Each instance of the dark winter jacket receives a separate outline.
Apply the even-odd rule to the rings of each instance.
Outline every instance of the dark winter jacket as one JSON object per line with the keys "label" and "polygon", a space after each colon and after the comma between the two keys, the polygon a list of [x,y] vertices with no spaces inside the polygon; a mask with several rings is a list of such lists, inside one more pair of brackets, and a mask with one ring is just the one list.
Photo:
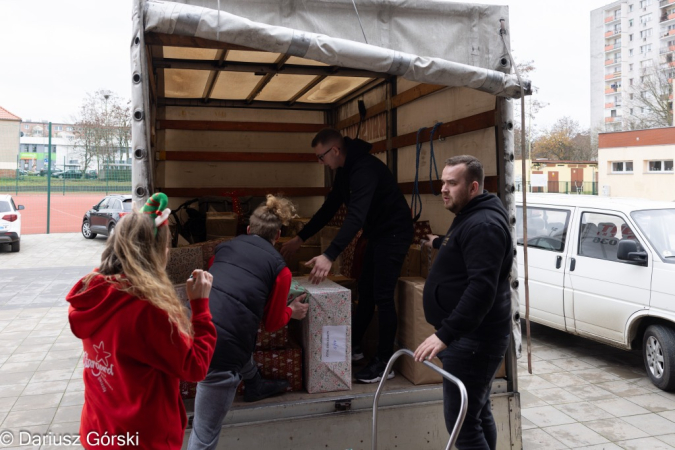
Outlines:
{"label": "dark winter jacket", "polygon": [[345,138],[346,161],[344,167],[337,169],[333,187],[322,206],[303,229],[298,234],[304,242],[322,229],[333,217],[344,202],[348,211],[343,225],[331,244],[323,254],[334,261],[362,228],[365,237],[373,241],[381,237],[402,234],[407,240],[412,234],[412,221],[409,207],[388,167],[376,157],[369,153],[371,144],[358,139]]}
{"label": "dark winter jacket", "polygon": [[213,276],[213,283],[209,299],[209,304],[217,334],[216,347],[210,368],[239,372],[250,359],[255,347],[258,327],[263,318],[265,307],[278,275],[286,265],[282,257],[270,242],[256,235],[241,235],[234,239],[216,246],[214,262],[209,271]]}
{"label": "dark winter jacket", "polygon": [[479,340],[488,340],[493,337],[502,337],[509,334],[511,309],[509,278],[513,260],[513,250],[507,213],[497,196],[485,192],[473,199],[457,214],[447,234],[442,240],[438,253],[425,284],[423,301],[426,320],[436,328],[436,336],[446,344],[465,336]]}

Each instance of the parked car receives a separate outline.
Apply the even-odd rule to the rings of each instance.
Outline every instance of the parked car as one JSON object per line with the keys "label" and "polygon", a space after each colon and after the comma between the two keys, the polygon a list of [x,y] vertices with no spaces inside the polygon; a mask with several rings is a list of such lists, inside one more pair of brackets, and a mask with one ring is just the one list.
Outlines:
{"label": "parked car", "polygon": [[[675,390],[675,292],[670,284],[675,276],[675,208],[672,203],[635,199],[549,194],[527,194],[527,227],[530,315],[532,321],[624,349],[641,348],[647,374],[654,385],[664,390]],[[521,315],[525,312],[523,275],[524,276],[522,201],[517,200],[517,233],[521,307]]]}
{"label": "parked car", "polygon": [[117,222],[125,215],[132,211],[132,195],[109,195],[104,198],[90,210],[86,212],[83,218],[81,229],[83,236],[88,239],[93,239],[99,234],[109,236],[113,234]]}
{"label": "parked car", "polygon": [[[44,168],[39,171],[39,176],[47,176],[47,172],[48,172],[47,168]],[[61,172],[61,170],[56,170],[58,169],[53,168],[51,172],[52,174],[52,175],[56,172]]]}
{"label": "parked car", "polygon": [[88,179],[97,179],[98,177],[96,170],[87,170],[85,174],[85,178]]}
{"label": "parked car", "polygon": [[24,209],[24,205],[15,205],[11,195],[0,195],[0,244],[10,244],[12,252],[20,252],[21,225],[21,214],[19,211]]}
{"label": "parked car", "polygon": [[53,170],[51,173],[51,177],[54,178],[59,178],[59,174],[60,175],[64,172],[61,170]]}
{"label": "parked car", "polygon": [[82,170],[78,169],[71,169],[65,171],[54,174],[52,176],[56,178],[77,179],[81,179],[83,174]]}

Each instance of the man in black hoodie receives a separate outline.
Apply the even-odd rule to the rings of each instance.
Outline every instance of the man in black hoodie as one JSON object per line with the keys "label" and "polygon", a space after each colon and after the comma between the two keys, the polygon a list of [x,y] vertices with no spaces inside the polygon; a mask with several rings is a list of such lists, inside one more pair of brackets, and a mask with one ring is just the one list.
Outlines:
{"label": "man in black hoodie", "polygon": [[[511,306],[509,280],[513,259],[513,248],[507,213],[499,199],[483,190],[484,174],[482,164],[473,156],[457,156],[447,160],[442,177],[443,185],[442,192],[444,207],[456,215],[445,238],[434,239],[430,244],[439,250],[424,287],[423,301],[426,320],[438,330],[417,348],[414,355],[417,361],[439,357],[445,370],[459,378],[465,385],[468,396],[468,411],[456,444],[457,449],[496,449],[497,431],[490,407],[490,391],[492,382],[509,345],[511,325],[510,316]],[[446,426],[451,432],[459,413],[460,397],[457,387],[444,379],[444,410]]]}
{"label": "man in black hoodie", "polygon": [[[311,144],[320,163],[329,167],[336,172],[333,186],[323,205],[299,233],[282,247],[281,252],[285,258],[295,253],[302,243],[322,229],[332,218],[344,202],[347,208],[347,216],[338,234],[323,254],[310,260],[307,265],[314,265],[309,278],[315,283],[323,281],[329,273],[333,262],[354,238],[360,229],[368,240],[363,263],[363,269],[359,282],[359,306],[353,318],[352,340],[353,360],[363,359],[360,343],[378,305],[379,330],[377,356],[354,376],[358,381],[368,383],[379,382],[384,374],[387,362],[392,354],[397,325],[397,317],[394,302],[394,292],[400,271],[414,234],[410,209],[392,174],[384,163],[369,153],[372,146],[367,142],[342,136],[338,130],[327,128],[317,134]],[[391,378],[395,375],[392,370],[386,377]]]}

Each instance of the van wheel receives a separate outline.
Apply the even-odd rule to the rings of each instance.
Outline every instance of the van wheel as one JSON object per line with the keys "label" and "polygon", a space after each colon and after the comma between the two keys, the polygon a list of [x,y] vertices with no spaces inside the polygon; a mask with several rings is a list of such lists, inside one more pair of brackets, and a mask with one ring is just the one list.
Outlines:
{"label": "van wheel", "polygon": [[651,325],[646,329],[643,340],[643,354],[646,370],[653,384],[662,390],[669,391],[675,390],[675,330],[670,327],[662,325]]}

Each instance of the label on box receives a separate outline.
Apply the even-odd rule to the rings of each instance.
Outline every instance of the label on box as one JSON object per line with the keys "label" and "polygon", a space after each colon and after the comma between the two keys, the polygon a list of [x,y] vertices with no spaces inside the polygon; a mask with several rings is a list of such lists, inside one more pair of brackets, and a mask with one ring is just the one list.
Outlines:
{"label": "label on box", "polygon": [[347,325],[342,325],[340,326],[323,326],[322,332],[323,336],[322,341],[323,346],[322,353],[322,362],[343,362],[347,360]]}

